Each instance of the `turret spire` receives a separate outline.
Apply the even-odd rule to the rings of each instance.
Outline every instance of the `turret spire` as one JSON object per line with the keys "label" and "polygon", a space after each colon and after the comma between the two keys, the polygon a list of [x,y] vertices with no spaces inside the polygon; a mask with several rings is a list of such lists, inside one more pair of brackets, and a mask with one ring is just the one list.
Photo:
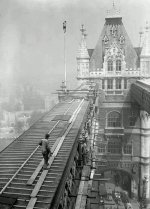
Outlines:
{"label": "turret spire", "polygon": [[145,57],[150,56],[150,30],[149,32],[150,27],[148,22],[146,22],[145,33],[143,45],[141,55],[141,57]]}
{"label": "turret spire", "polygon": [[142,43],[143,37],[144,32],[143,32],[142,28],[140,28],[139,35],[140,35],[139,46],[140,47],[142,47]]}
{"label": "turret spire", "polygon": [[84,27],[83,23],[81,26],[80,32],[81,30],[82,36],[84,36],[84,33],[86,30]]}
{"label": "turret spire", "polygon": [[86,29],[85,30],[83,23],[81,26],[81,29],[80,29],[82,37],[81,36],[81,41],[77,55],[77,57],[82,58],[88,58],[89,60],[89,56],[86,43],[86,38],[87,34],[85,33]]}
{"label": "turret spire", "polygon": [[80,32],[81,30],[81,40],[77,54],[77,79],[79,80],[79,84],[81,82],[82,84],[82,79],[86,79],[89,75],[89,59],[90,59],[86,43],[86,38],[87,34],[85,33],[86,29],[85,30],[83,23],[81,26]]}

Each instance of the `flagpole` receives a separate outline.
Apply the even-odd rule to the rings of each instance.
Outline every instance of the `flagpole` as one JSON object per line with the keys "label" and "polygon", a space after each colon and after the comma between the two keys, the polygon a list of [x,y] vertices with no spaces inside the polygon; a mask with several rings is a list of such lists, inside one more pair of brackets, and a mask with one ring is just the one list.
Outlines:
{"label": "flagpole", "polygon": [[66,64],[66,21],[64,21],[63,24],[64,38],[64,69],[65,73],[64,71],[65,75],[65,81],[64,82],[65,88],[66,90],[67,82],[67,76],[66,69],[67,71],[66,67],[67,69]]}
{"label": "flagpole", "polygon": [[66,68],[66,33],[64,33],[64,64],[65,78],[65,83],[64,81],[65,85],[65,89],[67,85],[67,81]]}

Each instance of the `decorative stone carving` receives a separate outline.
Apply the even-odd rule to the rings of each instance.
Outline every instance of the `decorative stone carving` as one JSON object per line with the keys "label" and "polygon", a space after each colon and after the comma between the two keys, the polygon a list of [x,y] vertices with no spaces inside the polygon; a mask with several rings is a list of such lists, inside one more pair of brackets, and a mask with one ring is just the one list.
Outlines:
{"label": "decorative stone carving", "polygon": [[73,177],[70,171],[69,175],[68,184],[69,190],[71,193],[72,183],[73,183],[72,181],[73,179]]}
{"label": "decorative stone carving", "polygon": [[67,205],[68,193],[67,189],[65,189],[64,196],[63,207],[64,209],[67,208]]}
{"label": "decorative stone carving", "polygon": [[[119,72],[121,74],[125,71],[126,67],[125,57],[124,52],[117,44],[116,41],[114,41],[107,50],[105,54],[104,59],[103,67],[107,73],[108,69],[108,61],[110,61],[110,59],[113,63],[113,70],[110,72],[113,74],[115,74]],[[116,70],[116,61],[119,60],[121,61],[121,70],[119,71]]]}
{"label": "decorative stone carving", "polygon": [[146,111],[142,110],[140,112],[141,124],[142,128],[150,128],[150,116]]}
{"label": "decorative stone carving", "polygon": [[107,36],[108,35],[104,35],[103,42],[104,40],[104,44],[108,44],[109,40]]}
{"label": "decorative stone carving", "polygon": [[122,34],[119,39],[120,44],[124,44],[125,42],[125,38]]}
{"label": "decorative stone carving", "polygon": [[112,36],[115,37],[117,36],[117,31],[118,33],[117,26],[113,25],[112,26],[110,30]]}
{"label": "decorative stone carving", "polygon": [[109,60],[109,59],[113,60],[120,59],[124,61],[125,59],[123,52],[117,45],[114,41],[112,45],[111,44],[105,55],[104,60]]}
{"label": "decorative stone carving", "polygon": [[75,178],[76,174],[76,163],[74,159],[72,170],[73,180]]}

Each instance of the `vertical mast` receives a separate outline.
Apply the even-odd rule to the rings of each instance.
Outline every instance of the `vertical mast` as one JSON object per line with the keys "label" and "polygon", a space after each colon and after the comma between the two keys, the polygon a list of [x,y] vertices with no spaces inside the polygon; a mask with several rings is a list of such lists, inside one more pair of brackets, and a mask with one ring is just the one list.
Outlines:
{"label": "vertical mast", "polygon": [[65,85],[65,89],[67,85],[67,75],[66,70],[67,72],[66,65],[66,21],[64,21],[63,24],[64,38],[64,70],[65,76],[64,80],[65,79],[64,83]]}

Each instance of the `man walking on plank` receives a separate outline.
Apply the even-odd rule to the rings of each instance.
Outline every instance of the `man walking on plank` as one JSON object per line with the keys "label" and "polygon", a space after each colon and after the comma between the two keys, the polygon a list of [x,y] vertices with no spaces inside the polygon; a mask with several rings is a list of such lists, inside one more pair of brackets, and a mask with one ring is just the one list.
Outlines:
{"label": "man walking on plank", "polygon": [[50,157],[52,153],[51,152],[50,148],[48,144],[48,139],[50,135],[47,133],[46,135],[45,133],[45,138],[40,140],[39,145],[41,146],[43,158],[44,158],[44,163],[43,167],[44,169],[47,168],[48,164],[49,157]]}

